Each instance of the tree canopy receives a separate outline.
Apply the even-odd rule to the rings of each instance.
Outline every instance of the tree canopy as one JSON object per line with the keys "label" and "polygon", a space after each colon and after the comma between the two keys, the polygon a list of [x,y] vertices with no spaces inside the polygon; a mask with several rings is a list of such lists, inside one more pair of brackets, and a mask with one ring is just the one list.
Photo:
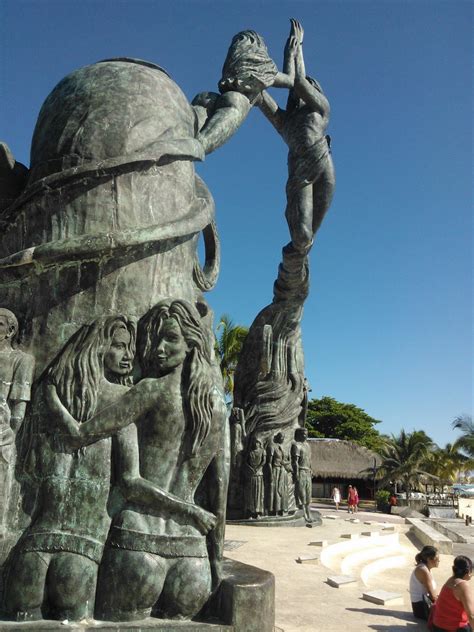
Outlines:
{"label": "tree canopy", "polygon": [[242,347],[244,341],[248,333],[248,328],[240,325],[235,325],[229,316],[225,314],[222,315],[216,328],[216,339],[215,350],[219,360],[222,377],[223,375],[225,395],[232,397],[234,385],[233,379]]}
{"label": "tree canopy", "polygon": [[320,399],[314,399],[309,402],[306,423],[310,437],[321,437],[334,438],[353,441],[374,450],[378,449],[382,443],[382,437],[375,427],[380,421],[371,417],[362,409],[353,404],[343,403],[325,395]]}
{"label": "tree canopy", "polygon": [[422,431],[415,431],[407,434],[402,428],[399,435],[392,435],[390,439],[386,439],[382,447],[379,451],[382,457],[382,463],[378,471],[383,483],[396,482],[403,483],[408,499],[410,490],[419,485],[420,477],[424,479],[436,479],[427,472],[427,464],[430,459],[430,454],[436,447],[430,438]]}

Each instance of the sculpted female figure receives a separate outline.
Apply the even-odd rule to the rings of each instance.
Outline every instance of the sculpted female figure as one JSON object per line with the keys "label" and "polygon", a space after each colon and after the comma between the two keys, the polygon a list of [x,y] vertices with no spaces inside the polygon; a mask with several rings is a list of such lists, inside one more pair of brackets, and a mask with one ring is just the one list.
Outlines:
{"label": "sculpted female figure", "polygon": [[[7,578],[5,599],[8,611],[16,619],[37,619],[42,617],[77,620],[92,614],[98,565],[110,524],[107,508],[111,478],[111,438],[104,438],[79,451],[72,447],[62,420],[45,403],[41,392],[33,404],[33,416],[37,424],[35,437],[41,444],[35,451],[40,479],[36,513],[30,526],[21,539],[14,554]],[[125,317],[111,317],[82,327],[68,343],[49,369],[46,389],[53,389],[64,412],[69,411],[81,424],[96,411],[111,404],[128,390],[131,384],[130,375],[135,348],[135,326]]]}
{"label": "sculpted female figure", "polygon": [[211,359],[210,341],[197,310],[190,304],[181,300],[164,300],[151,309],[138,324],[138,352],[144,378],[130,392],[135,402],[122,399],[118,406],[125,411],[140,411],[137,423],[138,437],[138,454],[132,445],[124,448],[119,466],[119,483],[130,469],[140,467],[141,474],[151,483],[187,503],[199,502],[216,515],[217,523],[207,522],[208,535],[187,517],[158,505],[145,511],[136,500],[130,501],[114,520],[100,569],[96,605],[97,618],[108,620],[128,620],[144,618],[151,614],[171,618],[189,618],[197,614],[210,596],[213,580],[218,583],[223,542],[227,477],[225,464],[224,439],[226,412],[217,368]]}
{"label": "sculpted female figure", "polygon": [[[291,57],[290,43],[291,37],[287,41],[284,53],[283,72],[280,72],[268,53],[264,40],[259,34],[251,30],[246,30],[236,34],[233,38],[224,63],[219,88],[221,94],[206,92],[197,95],[192,103],[197,114],[199,130],[196,137],[202,144],[206,154],[210,153],[226,142],[241,125],[264,89],[270,87],[289,88],[293,87],[294,67]],[[292,19],[291,35],[293,35],[295,21]]]}

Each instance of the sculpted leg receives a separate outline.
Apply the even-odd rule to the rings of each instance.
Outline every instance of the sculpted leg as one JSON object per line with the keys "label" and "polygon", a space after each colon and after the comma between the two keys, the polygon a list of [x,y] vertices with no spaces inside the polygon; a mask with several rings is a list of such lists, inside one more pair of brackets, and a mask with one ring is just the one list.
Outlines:
{"label": "sculpted leg", "polygon": [[287,205],[285,213],[291,238],[295,249],[300,252],[306,253],[312,245],[313,237],[312,225],[313,213],[313,188],[311,184],[302,186],[289,179],[287,186]]}
{"label": "sculpted leg", "polygon": [[76,621],[92,616],[95,596],[98,564],[88,558],[74,553],[63,552],[53,554],[46,578],[46,595],[50,611],[49,616],[55,619],[68,619]]}
{"label": "sculpted leg", "polygon": [[208,558],[180,558],[170,568],[159,600],[156,607],[157,613],[166,618],[182,619],[194,617],[203,608],[211,593],[211,572]]}
{"label": "sculpted leg", "polygon": [[100,566],[96,602],[96,618],[101,620],[122,621],[138,620],[148,617],[162,590],[167,568],[166,561],[155,555],[147,553],[106,547],[103,559]]}
{"label": "sculpted leg", "polygon": [[312,198],[313,202],[312,221],[312,227],[313,235],[317,232],[331,203],[333,197],[335,185],[335,173],[332,161],[329,159],[325,170],[318,180],[313,185]]}
{"label": "sculpted leg", "polygon": [[44,589],[50,554],[37,552],[27,552],[16,556],[11,564],[6,580],[5,603],[8,614],[14,619],[18,621],[38,620],[42,618],[41,608],[43,604]]}

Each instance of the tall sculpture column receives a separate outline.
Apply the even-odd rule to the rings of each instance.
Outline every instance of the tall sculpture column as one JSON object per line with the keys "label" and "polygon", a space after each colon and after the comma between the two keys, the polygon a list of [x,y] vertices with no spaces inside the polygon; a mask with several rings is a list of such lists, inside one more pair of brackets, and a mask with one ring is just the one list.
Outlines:
{"label": "tall sculpture column", "polygon": [[[335,182],[334,170],[330,152],[330,139],[325,134],[329,119],[329,104],[318,82],[306,76],[302,49],[303,29],[297,21],[292,20],[292,27],[287,47],[288,54],[287,71],[295,77],[293,87],[289,90],[287,108],[283,111],[266,91],[262,92],[257,102],[261,110],[282,137],[289,148],[286,192],[287,204],[285,213],[291,240],[283,249],[281,262],[273,290],[273,301],[258,314],[251,326],[240,357],[235,377],[234,406],[242,410],[246,435],[242,441],[243,461],[250,445],[257,439],[272,453],[275,436],[280,436],[279,443],[284,454],[289,458],[294,440],[295,429],[304,426],[308,388],[304,375],[304,358],[301,337],[301,321],[304,303],[309,291],[309,275],[308,256],[316,233],[331,203]],[[233,517],[245,517],[247,513],[237,494],[231,494],[229,509]],[[266,489],[268,512],[275,513],[271,499],[274,494],[274,484],[269,464]],[[287,490],[292,502],[276,513],[285,514],[294,510],[294,484]],[[231,473],[231,480],[238,480],[238,475]],[[307,511],[304,518],[309,519]]]}

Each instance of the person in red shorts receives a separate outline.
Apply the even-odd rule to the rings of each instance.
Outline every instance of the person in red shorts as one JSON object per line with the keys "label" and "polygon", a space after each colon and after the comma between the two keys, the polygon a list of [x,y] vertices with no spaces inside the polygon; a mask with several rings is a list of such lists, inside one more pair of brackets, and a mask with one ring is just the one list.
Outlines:
{"label": "person in red shorts", "polygon": [[453,569],[453,574],[443,586],[436,602],[431,628],[433,632],[472,632],[472,627],[474,624],[474,599],[468,583],[472,575],[472,563],[470,558],[461,555],[454,558]]}

